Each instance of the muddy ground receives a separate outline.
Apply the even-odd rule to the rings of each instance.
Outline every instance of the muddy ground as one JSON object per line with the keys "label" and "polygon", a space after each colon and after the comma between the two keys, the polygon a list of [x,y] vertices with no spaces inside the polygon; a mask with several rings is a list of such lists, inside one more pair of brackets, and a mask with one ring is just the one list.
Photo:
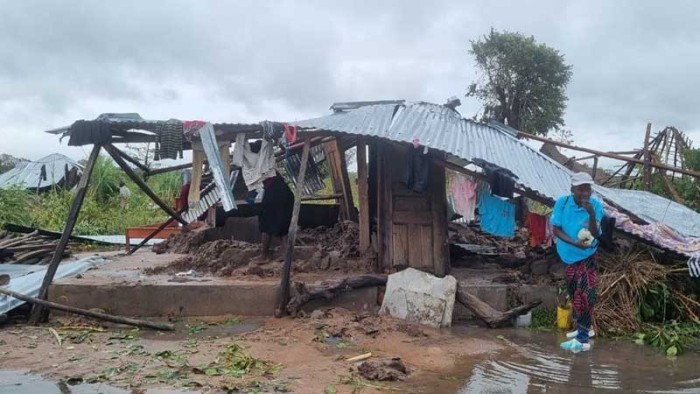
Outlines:
{"label": "muddy ground", "polygon": [[[143,270],[147,274],[173,274],[193,270],[199,273],[223,277],[247,277],[248,279],[276,277],[280,276],[283,258],[280,248],[275,248],[272,260],[266,261],[260,259],[261,249],[259,244],[233,240],[223,239],[207,241],[207,228],[203,228],[172,236],[152,249],[156,253],[181,253],[189,255],[175,261],[167,266]],[[358,249],[358,228],[355,222],[341,222],[332,227],[321,227],[299,231],[294,252],[294,264],[293,269],[295,273],[314,272],[364,273],[373,271],[374,258],[370,255],[361,256]]]}
{"label": "muddy ground", "polygon": [[[223,320],[190,320],[177,323],[177,332],[165,333],[114,326],[101,326],[98,322],[81,319],[56,318],[44,326],[9,325],[0,329],[0,370],[29,369],[30,373],[42,375],[52,380],[74,384],[98,382],[139,392],[153,387],[187,388],[205,392],[216,392],[236,389],[246,392],[348,393],[355,392],[371,393],[393,388],[406,393],[425,375],[446,372],[453,369],[457,360],[467,357],[483,357],[503,347],[494,340],[459,338],[448,333],[388,318],[334,309],[314,312],[313,317],[252,320],[242,321],[234,316]],[[399,376],[392,371],[372,371],[372,363],[385,361],[390,365],[398,363],[406,367]],[[370,369],[369,378],[396,377],[404,381],[371,381],[362,377],[362,369]],[[347,358],[372,352],[367,364],[347,362]]]}

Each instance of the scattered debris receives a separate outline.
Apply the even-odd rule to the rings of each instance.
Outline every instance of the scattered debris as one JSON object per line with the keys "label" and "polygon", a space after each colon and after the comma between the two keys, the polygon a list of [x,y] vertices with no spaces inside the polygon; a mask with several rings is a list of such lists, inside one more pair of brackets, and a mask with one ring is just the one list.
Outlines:
{"label": "scattered debris", "polygon": [[360,364],[357,369],[362,377],[369,380],[386,381],[403,381],[409,373],[409,371],[400,358],[392,358],[389,359],[365,361]]}
{"label": "scattered debris", "polygon": [[[57,241],[53,239],[39,234],[37,230],[31,233],[19,236],[14,236],[10,233],[6,232],[0,232],[0,263],[25,264],[48,264],[57,245]],[[64,257],[70,256],[70,252],[67,248],[64,253]]]}

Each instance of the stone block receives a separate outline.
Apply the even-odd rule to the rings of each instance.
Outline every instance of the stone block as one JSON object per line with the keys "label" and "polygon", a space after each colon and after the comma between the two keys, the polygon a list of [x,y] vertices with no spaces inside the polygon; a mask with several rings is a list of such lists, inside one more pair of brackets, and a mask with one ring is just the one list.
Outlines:
{"label": "stone block", "polygon": [[427,273],[411,268],[406,269],[388,276],[386,290],[380,312],[398,318],[435,327],[446,327],[451,325],[454,307],[457,282],[455,278],[451,276],[439,278]]}

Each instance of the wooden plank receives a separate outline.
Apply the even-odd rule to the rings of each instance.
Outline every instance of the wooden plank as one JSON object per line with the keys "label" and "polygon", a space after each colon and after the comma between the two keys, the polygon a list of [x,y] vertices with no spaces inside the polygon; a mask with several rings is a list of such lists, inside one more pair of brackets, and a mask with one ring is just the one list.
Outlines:
{"label": "wooden plank", "polygon": [[343,200],[341,204],[341,209],[344,219],[358,222],[358,218],[354,205],[344,152],[341,150],[337,139],[324,144],[325,155],[331,170],[332,179],[335,193],[339,193],[343,195]]}
{"label": "wooden plank", "polygon": [[[449,270],[449,250],[447,228],[447,213],[445,169],[437,164],[433,159],[430,163],[430,191],[432,198],[432,207],[431,211],[432,215],[433,245],[433,269],[436,276],[443,276],[447,274]],[[444,157],[439,158],[444,160]]]}
{"label": "wooden plank", "polygon": [[306,137],[301,160],[300,168],[294,193],[294,204],[291,222],[287,238],[287,244],[284,263],[282,269],[280,287],[278,299],[278,307],[274,315],[280,317],[287,314],[287,310],[286,306],[289,301],[289,295],[291,268],[293,257],[294,246],[296,235],[302,195],[305,182],[305,177],[310,148],[310,137]]}
{"label": "wooden plank", "polygon": [[429,196],[419,195],[414,193],[412,196],[398,196],[394,195],[394,211],[430,211],[430,205]]}
{"label": "wooden plank", "polygon": [[[54,277],[63,256],[64,252],[76,223],[83,202],[89,185],[90,178],[102,147],[98,144],[94,145],[77,188],[77,191],[73,199],[63,232],[49,263],[38,294],[38,298],[46,301],[48,293],[48,288]],[[30,314],[29,320],[32,324],[36,324],[44,320],[47,316],[47,311],[45,307],[39,304],[34,304]]]}
{"label": "wooden plank", "polygon": [[392,258],[392,267],[401,266],[409,266],[408,251],[408,227],[405,225],[400,225],[394,224],[392,227],[392,236],[393,240],[392,251],[393,249]]}
{"label": "wooden plank", "polygon": [[432,211],[427,210],[423,211],[396,211],[393,213],[392,222],[395,224],[428,225],[432,225],[433,220],[433,216]]}
{"label": "wooden plank", "polygon": [[433,249],[434,245],[433,238],[433,231],[432,226],[420,226],[421,236],[421,245],[423,245],[421,249],[421,268],[429,268],[432,272],[434,267],[433,260]]}
{"label": "wooden plank", "polygon": [[367,147],[364,137],[358,137],[357,148],[358,185],[359,203],[359,234],[360,252],[366,252],[371,248],[370,237],[370,214],[368,188],[368,168],[366,151]]}
{"label": "wooden plank", "polygon": [[422,260],[423,255],[422,250],[425,248],[431,248],[431,245],[427,245],[423,243],[422,235],[423,233],[421,227],[425,226],[412,225],[408,225],[408,258],[409,266],[415,268],[420,268],[425,264]]}
{"label": "wooden plank", "polygon": [[380,140],[374,143],[374,166],[376,170],[374,178],[376,193],[375,202],[377,230],[377,252],[378,256],[377,263],[377,272],[383,272],[389,265],[385,264],[386,247],[385,238],[385,227],[387,222],[385,212],[386,208],[382,204],[384,197],[384,184],[385,182],[383,174],[384,167],[383,152],[383,144]]}

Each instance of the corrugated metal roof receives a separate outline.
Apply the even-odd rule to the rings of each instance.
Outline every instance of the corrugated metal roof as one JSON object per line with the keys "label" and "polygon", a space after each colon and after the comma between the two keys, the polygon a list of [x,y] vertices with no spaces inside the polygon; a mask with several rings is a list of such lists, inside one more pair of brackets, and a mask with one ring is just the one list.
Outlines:
{"label": "corrugated metal roof", "polygon": [[568,192],[570,188],[570,175],[567,170],[540,153],[524,144],[506,131],[484,124],[465,119],[456,111],[444,106],[420,102],[401,105],[391,104],[368,105],[354,110],[338,112],[324,117],[296,122],[300,127],[385,138],[393,141],[410,143],[417,137],[421,144],[436,149],[464,160],[482,159],[510,170],[517,175],[521,184],[526,188],[553,199]]}
{"label": "corrugated metal roof", "polygon": [[665,198],[649,192],[634,190],[608,188],[596,186],[596,191],[604,198],[612,202],[620,208],[633,214],[643,220],[649,223],[664,223],[685,236],[694,237],[700,237],[700,215],[696,212],[685,206]]}
{"label": "corrugated metal roof", "polygon": [[[372,103],[347,111],[338,111],[328,116],[296,122],[299,127],[320,129],[328,131],[377,137],[399,142],[411,143],[417,137],[421,144],[448,154],[455,158],[470,162],[476,159],[481,159],[512,171],[522,186],[552,200],[570,193],[570,179],[572,172],[516,138],[512,128],[496,122],[485,124],[465,119],[456,111],[441,105],[421,102],[417,103],[391,104]],[[687,236],[700,237],[700,214],[662,197],[645,192],[610,189],[597,186],[596,191],[605,199],[649,223],[661,222]],[[353,108],[345,103],[344,108]]]}
{"label": "corrugated metal roof", "polygon": [[[79,164],[75,161],[61,154],[54,153],[36,161],[19,163],[14,169],[0,175],[0,188],[5,189],[13,187],[26,188],[47,187],[61,182],[65,176],[65,172],[66,166],[69,171],[75,168],[82,172],[83,166]],[[42,166],[45,169],[46,179],[42,179]]]}

